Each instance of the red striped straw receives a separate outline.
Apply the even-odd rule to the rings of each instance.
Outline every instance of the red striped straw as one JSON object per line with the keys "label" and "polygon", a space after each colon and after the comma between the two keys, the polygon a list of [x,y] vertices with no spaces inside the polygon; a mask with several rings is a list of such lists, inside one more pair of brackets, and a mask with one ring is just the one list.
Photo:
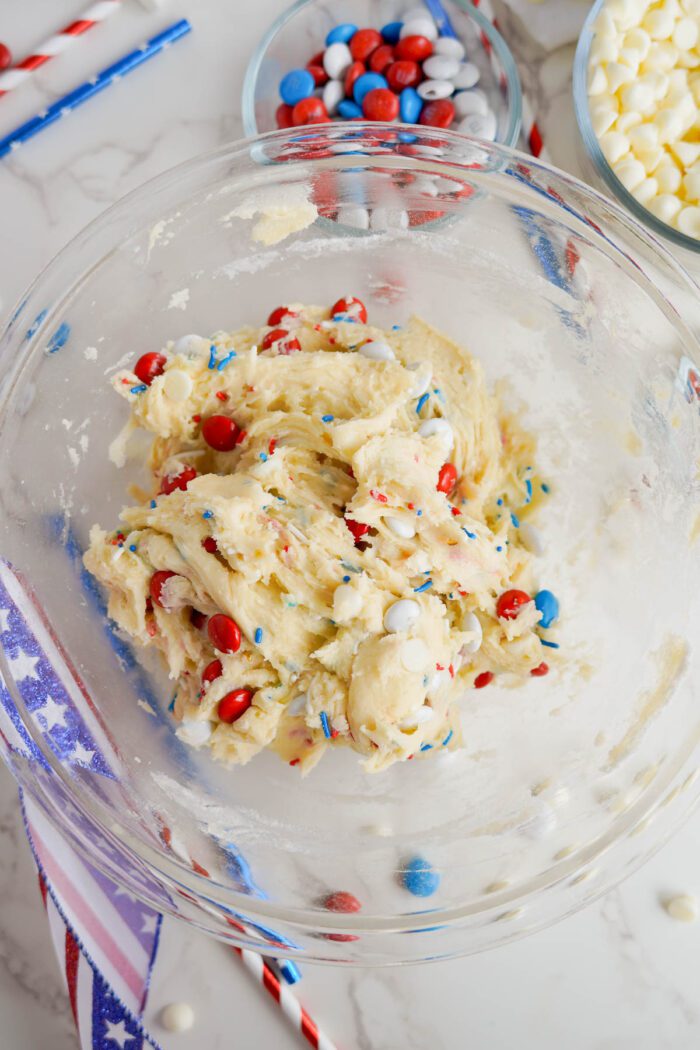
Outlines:
{"label": "red striped straw", "polygon": [[254,952],[233,946],[233,950],[237,953],[246,968],[267,991],[281,1009],[289,1024],[316,1050],[337,1050],[336,1046],[319,1027],[301,1005],[296,997],[286,985],[282,984],[274,972],[261,956]]}
{"label": "red striped straw", "polygon": [[72,22],[50,38],[33,53],[14,66],[0,74],[0,97],[13,90],[29,78],[35,70],[70,47],[76,39],[97,24],[106,20],[121,7],[121,0],[99,0],[87,9],[80,18]]}

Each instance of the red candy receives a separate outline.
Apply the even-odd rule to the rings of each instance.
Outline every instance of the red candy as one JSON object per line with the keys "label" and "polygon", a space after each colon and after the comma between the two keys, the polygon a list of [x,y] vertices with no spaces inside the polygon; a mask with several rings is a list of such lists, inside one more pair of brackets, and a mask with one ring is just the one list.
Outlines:
{"label": "red candy", "polygon": [[134,373],[145,386],[150,386],[152,382],[155,378],[163,373],[167,360],[165,356],[156,352],[150,352],[141,356],[138,360],[134,368]]}
{"label": "red candy", "polygon": [[494,678],[494,674],[489,671],[485,671],[476,676],[474,682],[474,686],[477,690],[483,688],[491,683]]}
{"label": "red candy", "polygon": [[202,682],[209,684],[218,678],[223,674],[223,667],[221,661],[218,659],[213,659],[205,668],[202,673]]}
{"label": "red candy", "polygon": [[169,494],[176,490],[186,490],[190,481],[197,477],[197,471],[191,467],[185,467],[176,475],[167,475],[162,478],[160,490],[160,494]]}
{"label": "red candy", "polygon": [[[361,904],[355,896],[345,891],[338,891],[328,895],[322,902],[322,905],[326,910],[338,913],[355,913],[361,910]],[[326,939],[338,942],[348,942],[358,940],[356,936],[348,934],[326,934]]]}
{"label": "red candy", "polygon": [[206,623],[207,619],[206,615],[202,612],[193,608],[190,610],[190,622],[196,630],[201,630]]}
{"label": "red candy", "polygon": [[420,62],[429,57],[433,51],[433,45],[429,39],[420,35],[414,35],[405,37],[399,40],[395,47],[395,53],[397,60],[410,60],[416,62]]}
{"label": "red candy", "polygon": [[270,349],[275,343],[280,342],[279,352],[286,355],[301,350],[301,346],[298,340],[294,337],[289,335],[288,329],[276,328],[267,333],[262,340],[261,349],[263,351]]}
{"label": "red candy", "polygon": [[208,553],[215,554],[218,552],[218,545],[213,537],[206,537],[202,542],[202,546]]}
{"label": "red candy", "polygon": [[344,90],[347,97],[352,99],[353,95],[353,88],[356,80],[367,71],[363,62],[355,61],[350,66],[345,74],[344,83]]}
{"label": "red candy", "polygon": [[202,422],[202,435],[207,444],[216,451],[227,452],[232,450],[236,445],[240,430],[234,420],[229,417],[221,415],[214,415]]}
{"label": "red candy", "polygon": [[267,320],[267,324],[274,327],[278,326],[284,321],[288,321],[297,317],[298,315],[296,312],[292,311],[286,306],[279,306],[270,313]]}
{"label": "red candy", "polygon": [[218,715],[221,721],[228,724],[232,724],[240,718],[251,705],[253,693],[251,690],[242,688],[228,693],[223,697],[218,706]]}
{"label": "red candy", "polygon": [[154,573],[151,578],[149,584],[149,591],[152,602],[160,607],[163,607],[162,596],[162,590],[167,581],[178,574],[171,571],[163,570],[159,570]]}
{"label": "red candy", "polygon": [[349,44],[350,51],[354,60],[365,62],[370,56],[383,42],[382,36],[376,29],[368,28],[361,28],[355,32]]}
{"label": "red candy", "polygon": [[282,103],[277,108],[275,116],[276,116],[277,127],[280,129],[286,129],[294,126],[293,117],[293,108],[287,104]]}
{"label": "red candy", "polygon": [[358,299],[353,297],[342,298],[335,302],[331,308],[331,318],[339,314],[346,314],[361,323],[367,323],[367,312],[363,303]]}
{"label": "red candy", "polygon": [[359,522],[352,519],[346,518],[345,521],[346,525],[353,536],[356,543],[369,532],[370,526],[364,523]]}
{"label": "red candy", "polygon": [[388,68],[384,74],[390,87],[393,91],[400,92],[407,87],[414,87],[418,85],[422,78],[421,68],[417,62],[408,60],[394,61]]}
{"label": "red candy", "polygon": [[457,471],[454,465],[450,462],[443,464],[439,472],[438,481],[436,486],[438,491],[448,494],[453,490],[457,479]]}
{"label": "red candy", "polygon": [[376,49],[370,57],[368,65],[371,71],[386,75],[386,69],[394,60],[394,50],[392,46],[384,44]]}
{"label": "red candy", "polygon": [[419,122],[422,125],[441,128],[448,128],[454,119],[455,113],[455,109],[453,103],[448,99],[438,99],[426,103],[420,113]]}
{"label": "red candy", "polygon": [[324,120],[328,118],[327,110],[322,100],[314,96],[310,96],[299,101],[293,108],[292,117],[294,126],[299,126],[318,121],[319,117]]}
{"label": "red candy", "polygon": [[536,667],[531,670],[530,674],[537,677],[544,676],[549,673],[549,667],[546,662],[542,662]]}
{"label": "red candy", "polygon": [[5,44],[0,42],[0,70],[7,69],[12,63],[12,55],[9,49]]}
{"label": "red candy", "polygon": [[207,630],[211,642],[218,651],[225,653],[236,653],[240,647],[241,639],[241,632],[236,622],[230,617],[221,613],[217,613],[209,618]]}
{"label": "red candy", "polygon": [[306,67],[307,71],[310,72],[314,79],[314,81],[317,87],[322,86],[327,82],[329,78],[322,64],[309,63]]}
{"label": "red candy", "polygon": [[526,592],[516,589],[512,589],[501,594],[496,603],[496,608],[497,616],[502,619],[512,620],[516,618],[522,606],[523,606],[532,600]]}
{"label": "red candy", "polygon": [[390,122],[398,116],[399,110],[399,97],[387,88],[375,88],[368,92],[364,98],[362,107],[364,116],[369,120]]}

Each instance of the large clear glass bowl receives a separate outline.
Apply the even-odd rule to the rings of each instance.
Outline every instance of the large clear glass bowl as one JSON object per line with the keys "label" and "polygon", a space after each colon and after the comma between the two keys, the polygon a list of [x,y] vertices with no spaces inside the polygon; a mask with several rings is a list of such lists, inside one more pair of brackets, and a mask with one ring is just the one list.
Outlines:
{"label": "large clear glass bowl", "polygon": [[[243,85],[242,108],[244,133],[251,136],[277,129],[276,110],[280,104],[279,85],[283,76],[293,68],[305,67],[312,56],[324,48],[326,35],[336,25],[349,22],[358,26],[378,28],[402,18],[409,6],[401,0],[297,0],[275,20],[261,40],[250,60]],[[458,38],[465,46],[467,58],[478,66],[480,74],[478,86],[486,95],[497,120],[496,141],[512,147],[517,144],[522,118],[522,99],[519,77],[514,59],[504,39],[487,18],[467,0],[442,0],[442,5]]]}
{"label": "large clear glass bowl", "polygon": [[[354,123],[277,133],[194,159],[154,180],[107,211],[66,247],[29,289],[2,337],[0,608],[14,601],[29,626],[19,629],[16,610],[0,615],[0,666],[14,718],[3,717],[7,757],[16,777],[70,840],[127,889],[166,912],[241,944],[314,959],[369,964],[407,962],[477,951],[534,930],[582,905],[627,873],[669,833],[698,797],[700,533],[698,365],[696,288],[671,257],[622,211],[575,180],[508,150],[441,132]],[[364,773],[354,754],[333,752],[306,778],[271,754],[229,771],[179,742],[168,709],[171,687],[159,668],[141,659],[104,619],[103,597],[80,567],[91,523],[114,528],[129,483],[141,480],[138,461],[116,470],[107,452],[127,413],[107,381],[115,369],[183,334],[259,324],[280,301],[330,303],[350,292],[366,302],[372,321],[390,327],[416,312],[471,349],[508,405],[539,438],[537,462],[552,487],[539,521],[543,547],[538,577],[562,599],[557,670],[514,690],[491,686],[463,697],[464,749],[399,765],[378,776]],[[425,900],[408,894],[398,879],[408,858],[420,854],[443,875],[438,892]],[[338,208],[358,203],[397,219],[382,230],[359,231],[337,221]],[[324,893],[346,889],[362,900],[362,912],[339,916],[320,907]],[[260,212],[275,211],[288,232],[278,243],[260,243]]]}

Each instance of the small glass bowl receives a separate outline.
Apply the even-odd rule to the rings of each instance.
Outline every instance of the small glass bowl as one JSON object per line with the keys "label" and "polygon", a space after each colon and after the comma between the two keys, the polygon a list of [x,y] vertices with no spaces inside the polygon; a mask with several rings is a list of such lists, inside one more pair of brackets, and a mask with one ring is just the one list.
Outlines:
{"label": "small glass bowl", "polygon": [[[242,111],[245,134],[251,136],[277,129],[275,114],[280,103],[279,86],[281,79],[289,70],[305,66],[313,55],[324,48],[326,35],[333,26],[345,22],[378,28],[393,21],[399,21],[410,5],[409,0],[298,0],[276,19],[262,39],[251,59],[245,76],[242,99]],[[489,104],[497,119],[496,142],[509,146],[517,145],[522,120],[521,89],[515,61],[502,36],[476,8],[465,0],[444,0],[443,6],[469,58],[480,70],[479,88],[488,96]]]}
{"label": "small glass bowl", "polygon": [[672,243],[675,247],[683,250],[682,261],[695,272],[700,266],[700,240],[687,236],[659,219],[639,202],[622,184],[603,154],[590,119],[588,92],[588,76],[589,54],[595,35],[594,26],[598,15],[606,0],[596,0],[589,12],[579,37],[573,66],[573,98],[576,117],[585,153],[582,158],[587,178],[601,188],[611,191],[615,198],[639,220],[656,234]]}

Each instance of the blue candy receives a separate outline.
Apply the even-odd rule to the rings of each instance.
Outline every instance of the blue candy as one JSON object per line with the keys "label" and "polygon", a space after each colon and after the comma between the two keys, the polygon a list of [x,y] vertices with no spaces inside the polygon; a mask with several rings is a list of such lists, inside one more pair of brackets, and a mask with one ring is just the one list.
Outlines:
{"label": "blue candy", "polygon": [[409,860],[401,874],[401,880],[404,886],[411,894],[421,897],[428,897],[435,893],[440,885],[441,877],[424,858],[417,856]]}
{"label": "blue candy", "polygon": [[336,26],[328,33],[325,41],[326,47],[334,43],[348,43],[357,31],[357,26],[351,23],[344,23]]}
{"label": "blue candy", "polygon": [[386,44],[393,44],[398,42],[403,24],[402,22],[392,22],[385,25],[381,30],[381,35]]}
{"label": "blue candy", "polygon": [[362,117],[362,109],[355,103],[348,99],[343,99],[338,105],[337,111],[343,119],[348,120],[358,117]]}
{"label": "blue candy", "polygon": [[400,95],[400,118],[403,123],[417,123],[423,106],[423,101],[415,89],[411,87],[408,87],[403,89]]}
{"label": "blue candy", "polygon": [[549,628],[559,615],[559,601],[551,591],[545,589],[539,591],[535,596],[535,605],[541,614],[539,626],[545,628]]}
{"label": "blue candy", "polygon": [[371,90],[379,88],[388,88],[388,83],[385,77],[378,73],[372,72],[368,72],[360,76],[355,82],[353,88],[353,96],[356,103],[361,107],[365,97]]}
{"label": "blue candy", "polygon": [[313,76],[308,70],[302,69],[289,71],[282,79],[279,90],[282,101],[288,105],[293,106],[300,101],[314,94],[315,84]]}

